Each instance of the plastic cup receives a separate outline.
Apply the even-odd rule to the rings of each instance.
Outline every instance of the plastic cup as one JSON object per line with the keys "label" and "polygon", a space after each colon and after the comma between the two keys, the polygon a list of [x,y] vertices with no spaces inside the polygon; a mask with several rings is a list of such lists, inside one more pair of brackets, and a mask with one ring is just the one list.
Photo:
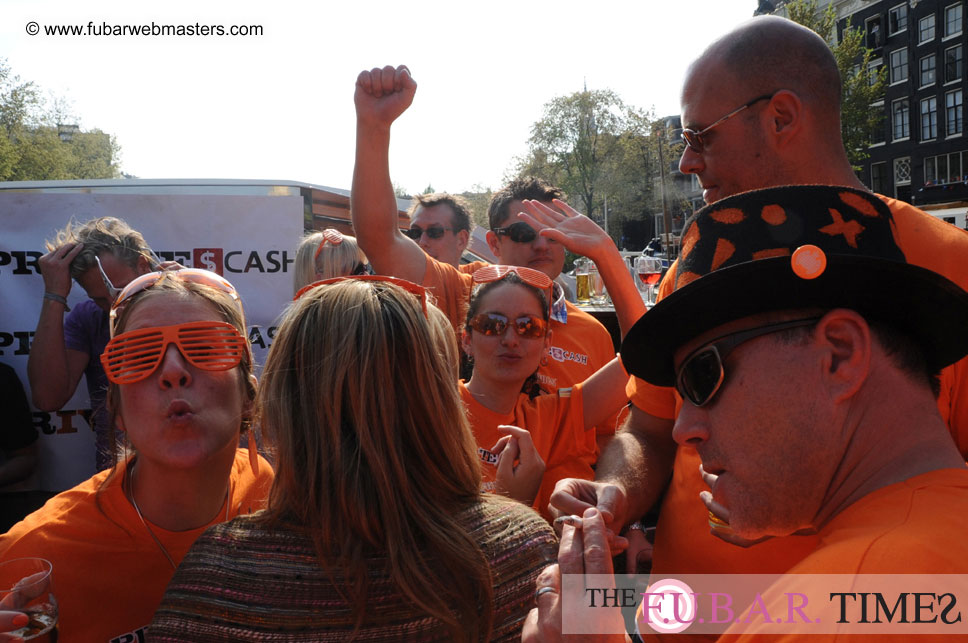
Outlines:
{"label": "plastic cup", "polygon": [[52,590],[52,564],[43,558],[19,558],[0,563],[0,609],[24,612],[30,620],[24,627],[9,633],[39,643],[57,641],[58,606]]}

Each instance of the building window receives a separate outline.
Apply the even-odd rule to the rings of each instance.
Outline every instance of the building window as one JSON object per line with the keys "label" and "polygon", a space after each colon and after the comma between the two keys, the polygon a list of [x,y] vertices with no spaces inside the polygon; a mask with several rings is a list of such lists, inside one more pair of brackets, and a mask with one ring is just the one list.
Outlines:
{"label": "building window", "polygon": [[925,87],[935,83],[936,77],[936,56],[932,54],[920,58],[920,66],[919,87]]}
{"label": "building window", "polygon": [[882,38],[880,32],[880,25],[881,19],[879,15],[865,20],[866,44],[867,48],[874,49],[879,49],[882,45]]}
{"label": "building window", "polygon": [[893,35],[899,32],[906,30],[908,18],[908,5],[905,3],[889,9],[889,35]]}
{"label": "building window", "polygon": [[945,132],[947,136],[962,134],[963,130],[963,94],[961,88],[955,91],[949,92],[945,95],[946,127]]}
{"label": "building window", "polygon": [[871,180],[870,187],[873,192],[880,193],[884,193],[885,189],[886,189],[887,175],[886,163],[882,162],[871,164]]}
{"label": "building window", "polygon": [[890,83],[893,84],[901,82],[908,79],[908,52],[906,48],[901,48],[890,53]]}
{"label": "building window", "polygon": [[869,85],[872,86],[878,81],[880,72],[883,65],[882,61],[879,60],[869,63]]}
{"label": "building window", "polygon": [[871,133],[871,146],[885,143],[885,122],[883,105],[878,105],[873,107],[877,110],[878,117],[876,123],[873,127]]}
{"label": "building window", "polygon": [[968,171],[965,164],[968,160],[968,152],[955,152],[932,157],[926,157],[924,161],[925,186],[940,185],[968,180],[964,173]]}
{"label": "building window", "polygon": [[907,139],[910,135],[909,108],[907,98],[893,102],[892,107],[893,141]]}
{"label": "building window", "polygon": [[963,46],[959,45],[945,50],[945,82],[961,81],[963,77]]}
{"label": "building window", "polygon": [[945,7],[944,12],[944,32],[943,37],[946,38],[962,33],[962,25],[963,11],[961,2]]}
{"label": "building window", "polygon": [[921,128],[921,140],[923,141],[937,138],[937,98],[933,96],[920,100]]}
{"label": "building window", "polygon": [[934,14],[927,15],[919,20],[919,44],[927,42],[935,38],[936,19]]}
{"label": "building window", "polygon": [[910,184],[911,178],[911,170],[910,157],[903,157],[894,160],[894,177],[895,185],[905,185]]}

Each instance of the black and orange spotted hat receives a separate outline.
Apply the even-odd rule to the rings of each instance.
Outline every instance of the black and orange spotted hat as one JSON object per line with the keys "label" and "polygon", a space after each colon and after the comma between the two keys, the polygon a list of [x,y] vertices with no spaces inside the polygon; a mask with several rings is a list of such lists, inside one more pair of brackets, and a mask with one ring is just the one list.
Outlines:
{"label": "black and orange spotted hat", "polygon": [[660,387],[674,385],[673,354],[678,347],[712,328],[755,314],[787,309],[848,307],[870,318],[886,322],[920,342],[931,370],[938,370],[968,354],[968,292],[936,273],[908,263],[896,242],[894,218],[885,204],[873,194],[851,188],[823,186],[787,186],[734,194],[700,210],[685,224],[674,291],[640,319],[627,334],[620,352],[627,372]]}

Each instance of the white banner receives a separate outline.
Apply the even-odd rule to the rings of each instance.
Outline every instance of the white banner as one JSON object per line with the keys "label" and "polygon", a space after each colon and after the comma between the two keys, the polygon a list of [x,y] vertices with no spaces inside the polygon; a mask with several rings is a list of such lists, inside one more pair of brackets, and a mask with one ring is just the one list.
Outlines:
{"label": "white banner", "polygon": [[[45,252],[44,243],[72,217],[81,222],[104,215],[122,218],[143,235],[161,259],[173,259],[185,266],[209,269],[222,274],[239,290],[247,315],[256,364],[262,365],[275,330],[276,319],[292,296],[292,266],[295,248],[303,232],[304,202],[301,196],[167,195],[50,193],[0,190],[0,360],[14,367],[30,398],[27,361],[45,287],[36,262]],[[94,435],[84,416],[90,408],[84,377],[77,390],[63,410],[49,414],[35,410],[34,419],[38,432],[38,473],[20,487],[59,491],[70,487],[94,474]],[[83,289],[74,282],[68,300],[72,307],[86,299]]]}

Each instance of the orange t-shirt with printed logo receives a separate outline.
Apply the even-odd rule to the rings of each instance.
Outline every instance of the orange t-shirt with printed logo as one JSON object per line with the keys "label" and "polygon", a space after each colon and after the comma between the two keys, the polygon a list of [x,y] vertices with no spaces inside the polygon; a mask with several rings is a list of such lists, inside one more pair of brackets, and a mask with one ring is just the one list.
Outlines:
{"label": "orange t-shirt with printed logo", "polygon": [[[773,539],[746,549],[730,545],[709,534],[707,511],[699,499],[700,491],[707,489],[699,474],[700,458],[694,448],[678,447],[672,480],[664,498],[657,527],[652,573],[779,573],[787,570],[811,550],[815,537],[792,536]],[[968,232],[930,215],[906,203],[878,195],[892,211],[895,223],[895,237],[908,262],[937,272],[968,291]],[[939,410],[963,456],[968,457],[968,356],[941,371],[941,393],[938,400]],[[626,391],[635,406],[655,416],[670,419],[675,418],[682,401],[672,388],[658,387],[632,377]],[[660,285],[659,299],[672,292],[676,267],[674,263]],[[903,297],[899,297],[898,306],[906,305]]]}
{"label": "orange t-shirt with printed logo", "polygon": [[[127,461],[118,466],[116,475],[104,485],[110,470],[103,471],[75,487],[55,496],[0,537],[0,561],[23,557],[43,557],[52,563],[52,588],[59,605],[59,634],[62,641],[84,641],[141,640],[175,571],[129,501],[121,483],[127,467]],[[247,450],[238,449],[230,476],[227,506],[223,506],[209,524],[188,531],[173,532],[151,524],[151,529],[177,566],[198,537],[209,527],[242,514],[248,514],[265,507],[274,474],[268,462],[260,457],[258,475],[252,471]]]}
{"label": "orange t-shirt with printed logo", "polygon": [[[552,391],[582,382],[606,365],[615,357],[614,345],[607,329],[592,316],[566,301],[566,322],[562,323],[556,319],[551,320],[552,339],[545,365],[538,366],[539,383],[547,391]],[[467,309],[473,285],[471,274],[464,273],[448,264],[437,261],[427,255],[426,269],[423,284],[436,299],[436,305],[447,315],[459,335],[464,327]],[[597,454],[596,432],[610,434],[615,432],[615,418],[590,431],[582,437],[592,449],[592,454]],[[593,455],[589,464],[593,464],[595,460]]]}
{"label": "orange t-shirt with printed logo", "polygon": [[490,450],[504,434],[497,431],[498,425],[510,424],[529,431],[537,453],[545,463],[546,468],[542,483],[533,506],[547,519],[551,520],[547,508],[550,497],[558,480],[571,477],[593,480],[594,473],[589,464],[586,442],[581,436],[595,431],[585,431],[582,387],[580,383],[570,388],[560,389],[554,394],[541,395],[533,399],[524,394],[520,394],[513,410],[506,414],[493,411],[478,402],[467,388],[465,382],[460,382],[460,390],[482,463],[482,490],[493,491],[496,475],[497,457]]}

